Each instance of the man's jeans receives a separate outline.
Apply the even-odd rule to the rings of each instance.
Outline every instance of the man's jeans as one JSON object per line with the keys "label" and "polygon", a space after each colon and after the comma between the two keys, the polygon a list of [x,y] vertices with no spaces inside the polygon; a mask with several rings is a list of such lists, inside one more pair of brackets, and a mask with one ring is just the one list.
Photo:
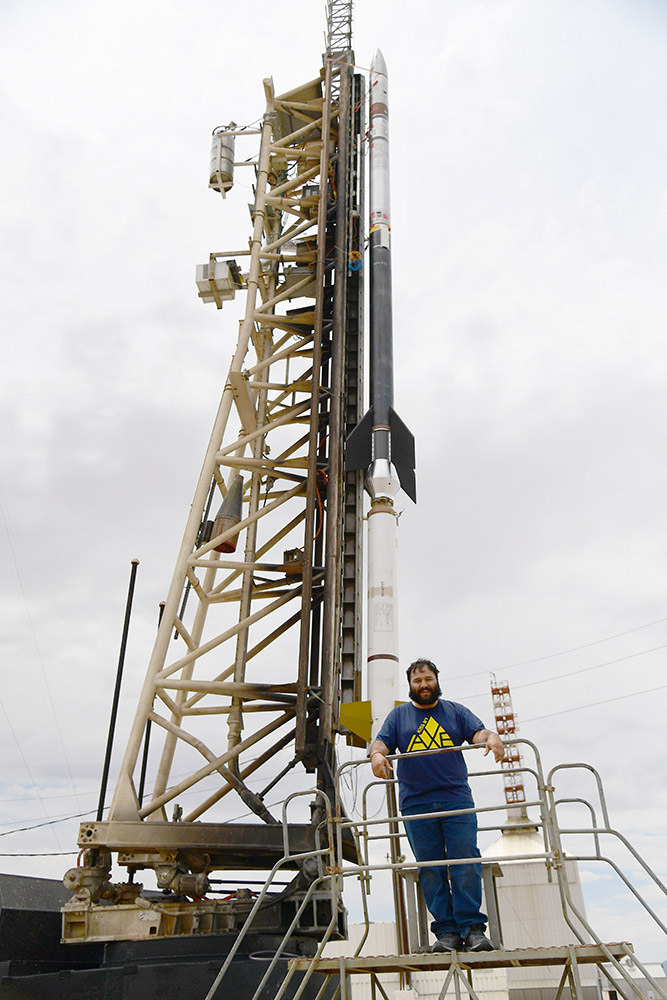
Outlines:
{"label": "man's jeans", "polygon": [[[488,918],[481,910],[482,897],[481,884],[481,864],[419,868],[419,877],[427,906],[433,917],[431,929],[437,938],[449,932],[457,932],[464,940],[472,926],[486,924]],[[438,817],[407,822],[403,825],[417,861],[431,861],[446,858],[480,857],[477,841],[477,819],[474,813],[465,815]],[[404,816],[430,812],[443,812],[448,809],[469,807],[469,802],[455,806],[436,801],[402,810]]]}

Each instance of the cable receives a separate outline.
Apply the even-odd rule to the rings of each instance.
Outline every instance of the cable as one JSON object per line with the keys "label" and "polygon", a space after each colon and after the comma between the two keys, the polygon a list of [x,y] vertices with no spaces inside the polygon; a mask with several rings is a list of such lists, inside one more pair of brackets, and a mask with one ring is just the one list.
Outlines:
{"label": "cable", "polygon": [[[533,686],[573,676],[636,658],[662,649],[667,648],[667,644],[663,644],[623,657],[564,673],[536,680],[512,685],[512,690]],[[486,697],[486,694],[478,693],[461,696],[461,700],[468,701],[475,698]]]}
{"label": "cable", "polygon": [[49,820],[32,825],[1,832],[0,837],[14,834],[20,832],[25,832],[47,826],[50,826],[73,819],[95,814],[96,810],[88,810],[88,811],[70,815],[68,816],[53,820]]}
{"label": "cable", "polygon": [[[8,728],[13,737],[20,755],[22,759],[28,775],[34,787],[45,815],[48,817],[48,812],[40,795],[38,786],[32,774],[26,758],[13,728],[8,714],[5,709],[1,701],[0,706],[4,714]],[[57,846],[61,847],[55,831],[53,831]]]}
{"label": "cable", "polygon": [[539,720],[584,709],[614,702],[641,695],[667,689],[667,685],[660,686],[642,691],[625,694],[616,697],[571,708],[528,719],[523,719],[522,724]]}
{"label": "cable", "polygon": [[[69,815],[53,820],[49,820],[28,826],[0,832],[0,837],[53,825],[74,819],[92,815],[95,813],[95,809]],[[193,789],[182,793],[182,796],[190,794],[203,794],[207,791],[213,791],[216,789],[212,786],[210,790]],[[250,811],[232,819],[223,821],[224,824],[237,821],[246,817],[254,814]],[[285,799],[270,803],[269,809],[282,803]],[[14,799],[10,800],[0,800],[1,801],[17,801]],[[10,856],[8,855],[0,855],[1,856]],[[182,772],[185,774],[190,772]]]}
{"label": "cable", "polygon": [[74,851],[68,851],[41,853],[0,853],[0,857],[14,857],[19,858],[40,857],[73,856],[79,853],[78,849]]}
{"label": "cable", "polygon": [[72,772],[49,685],[33,620],[30,611],[19,567],[3,505],[0,502],[0,510],[3,520],[20,590],[24,604],[44,685],[50,706],[64,759],[69,776],[77,806],[81,807],[76,794]]}
{"label": "cable", "polygon": [[667,644],[663,644],[655,647],[609,661],[561,674],[539,680],[516,684],[512,688],[513,690],[564,678],[587,672],[607,666],[616,664],[666,648]]}
{"label": "cable", "polygon": [[[497,668],[493,668],[493,672],[498,673],[503,670],[507,670],[516,667],[544,661],[553,658],[609,641],[667,621],[667,616],[644,624],[607,637],[539,657],[513,663]],[[488,674],[489,669],[476,672],[448,677],[448,681]]]}
{"label": "cable", "polygon": [[[237,822],[247,817],[255,815],[252,809],[247,811],[247,812],[235,817],[221,821],[220,825],[228,825],[226,824]],[[286,800],[282,799],[267,804],[266,808],[271,809],[278,805],[281,805]]]}
{"label": "cable", "polygon": [[[51,795],[35,796],[22,796],[18,798],[15,796],[6,799],[0,798],[0,803],[5,803],[10,802],[14,804],[32,801],[38,801],[62,798],[73,798],[73,793],[69,792],[67,793],[59,793]],[[98,795],[98,790],[89,790],[91,791],[79,792],[78,795],[83,796]]]}

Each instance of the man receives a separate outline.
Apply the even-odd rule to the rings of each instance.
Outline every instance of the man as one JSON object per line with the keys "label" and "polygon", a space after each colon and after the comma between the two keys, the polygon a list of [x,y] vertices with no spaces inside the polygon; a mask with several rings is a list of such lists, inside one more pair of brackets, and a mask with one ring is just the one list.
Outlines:
{"label": "man", "polygon": [[[399,750],[405,756],[398,762],[399,806],[404,817],[417,814],[474,808],[464,757],[461,751],[445,752],[408,760],[407,755],[414,751],[472,744],[486,744],[485,756],[491,751],[498,763],[504,758],[504,746],[499,736],[485,728],[481,720],[463,705],[442,699],[437,667],[430,660],[418,659],[407,670],[411,700],[390,711],[369,751],[373,773],[377,778],[389,778],[392,772],[386,756]],[[433,951],[459,950],[476,951],[494,950],[485,932],[487,917],[481,910],[481,864],[419,868],[419,878],[428,908],[434,919],[430,927],[437,938]],[[427,818],[404,823],[406,834],[417,861],[479,857],[476,814],[469,813],[464,815]]]}

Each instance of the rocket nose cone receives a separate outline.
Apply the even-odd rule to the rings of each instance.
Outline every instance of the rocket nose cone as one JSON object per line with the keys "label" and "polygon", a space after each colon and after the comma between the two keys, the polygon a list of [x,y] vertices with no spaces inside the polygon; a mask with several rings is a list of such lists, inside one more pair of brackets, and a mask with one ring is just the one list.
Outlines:
{"label": "rocket nose cone", "polygon": [[380,49],[378,48],[371,64],[371,72],[387,76],[387,71],[385,59]]}

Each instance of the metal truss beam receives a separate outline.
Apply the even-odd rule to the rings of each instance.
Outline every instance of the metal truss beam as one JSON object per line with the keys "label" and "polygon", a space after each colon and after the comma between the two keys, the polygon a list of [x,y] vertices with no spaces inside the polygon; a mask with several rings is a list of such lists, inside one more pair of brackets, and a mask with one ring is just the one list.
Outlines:
{"label": "metal truss beam", "polygon": [[[98,898],[132,900],[139,888],[116,890],[108,882],[112,855],[131,872],[154,867],[161,887],[179,893],[196,872],[270,867],[283,849],[283,828],[302,854],[313,849],[317,823],[278,823],[263,798],[286,774],[317,772],[319,788],[330,787],[340,694],[343,578],[342,518],[360,521],[361,506],[350,505],[342,458],[345,429],[358,414],[349,412],[347,327],[355,330],[354,370],[360,366],[360,273],[353,278],[359,307],[352,317],[347,301],[350,255],[360,260],[364,244],[357,218],[349,225],[357,187],[350,197],[350,176],[358,173],[364,131],[351,127],[352,69],[328,58],[318,77],[278,97],[265,79],[266,105],[256,166],[253,230],[247,250],[211,253],[209,267],[238,258],[246,268],[239,282],[246,297],[245,310],[123,760],[107,822],[82,824],[79,839],[85,864],[68,875],[76,895],[75,927],[87,902],[96,907]],[[240,516],[212,518],[240,476],[242,480]],[[228,823],[229,796],[258,818],[253,824]],[[146,774],[135,774],[150,732],[151,746]],[[111,936],[122,936],[113,917]],[[136,791],[152,784],[147,798]]]}
{"label": "metal truss beam", "polygon": [[352,49],[352,11],[353,5],[352,0],[327,0],[327,54],[332,55]]}

